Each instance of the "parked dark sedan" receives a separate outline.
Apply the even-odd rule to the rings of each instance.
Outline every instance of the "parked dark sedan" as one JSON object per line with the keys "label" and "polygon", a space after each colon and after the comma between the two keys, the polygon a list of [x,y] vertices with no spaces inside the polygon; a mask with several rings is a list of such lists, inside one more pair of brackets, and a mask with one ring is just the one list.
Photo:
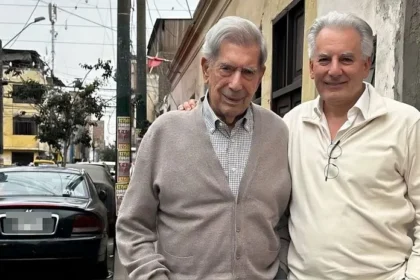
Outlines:
{"label": "parked dark sedan", "polygon": [[67,167],[86,171],[90,176],[96,187],[98,191],[103,190],[106,192],[107,196],[106,200],[104,202],[108,212],[109,229],[108,230],[110,236],[113,237],[115,234],[116,212],[116,208],[115,191],[114,182],[111,175],[108,171],[106,166],[88,163],[79,163],[75,164],[67,164]]}
{"label": "parked dark sedan", "polygon": [[13,167],[0,169],[0,263],[4,266],[23,261],[44,263],[48,261],[62,261],[72,263],[77,262],[84,265],[89,265],[94,275],[100,278],[108,276],[107,255],[107,243],[108,239],[107,230],[107,211],[101,200],[106,198],[105,192],[97,193],[94,184],[87,173],[74,169],[43,166],[45,167]]}

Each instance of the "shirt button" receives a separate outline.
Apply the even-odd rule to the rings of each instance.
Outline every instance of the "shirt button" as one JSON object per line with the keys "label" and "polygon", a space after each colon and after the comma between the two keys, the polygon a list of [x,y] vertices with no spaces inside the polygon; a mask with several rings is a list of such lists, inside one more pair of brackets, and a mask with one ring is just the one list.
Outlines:
{"label": "shirt button", "polygon": [[239,254],[238,256],[237,254],[236,259],[239,260],[240,258]]}
{"label": "shirt button", "polygon": [[231,169],[234,174],[236,172],[236,168],[233,168]]}
{"label": "shirt button", "polygon": [[238,232],[240,232],[240,228],[236,228],[236,232],[240,233]]}

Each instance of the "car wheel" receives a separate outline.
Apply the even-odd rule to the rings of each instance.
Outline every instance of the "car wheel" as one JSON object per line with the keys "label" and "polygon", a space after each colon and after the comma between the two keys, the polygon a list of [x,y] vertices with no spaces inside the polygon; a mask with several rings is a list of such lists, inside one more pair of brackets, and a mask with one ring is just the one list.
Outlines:
{"label": "car wheel", "polygon": [[104,260],[100,262],[95,265],[94,273],[96,278],[103,279],[107,278],[109,273],[108,268],[108,250],[106,250],[106,256]]}

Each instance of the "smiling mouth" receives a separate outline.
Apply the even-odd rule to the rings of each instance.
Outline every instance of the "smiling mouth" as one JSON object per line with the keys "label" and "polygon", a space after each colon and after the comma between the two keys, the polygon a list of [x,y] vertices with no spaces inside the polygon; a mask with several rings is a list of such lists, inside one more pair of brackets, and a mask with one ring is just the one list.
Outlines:
{"label": "smiling mouth", "polygon": [[324,82],[326,85],[331,86],[337,86],[342,85],[348,82],[337,82],[339,83],[335,82]]}

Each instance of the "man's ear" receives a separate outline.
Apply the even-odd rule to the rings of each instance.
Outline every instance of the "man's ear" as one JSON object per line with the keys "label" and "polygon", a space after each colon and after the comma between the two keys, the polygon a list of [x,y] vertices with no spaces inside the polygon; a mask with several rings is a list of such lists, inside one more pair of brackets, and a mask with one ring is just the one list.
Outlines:
{"label": "man's ear", "polygon": [[309,66],[310,78],[313,79],[314,79],[314,72],[313,67],[314,69],[314,64],[312,59],[310,59],[309,62]]}
{"label": "man's ear", "polygon": [[206,58],[202,57],[201,60],[201,65],[203,77],[203,80],[205,84],[208,83],[209,77],[209,62]]}

